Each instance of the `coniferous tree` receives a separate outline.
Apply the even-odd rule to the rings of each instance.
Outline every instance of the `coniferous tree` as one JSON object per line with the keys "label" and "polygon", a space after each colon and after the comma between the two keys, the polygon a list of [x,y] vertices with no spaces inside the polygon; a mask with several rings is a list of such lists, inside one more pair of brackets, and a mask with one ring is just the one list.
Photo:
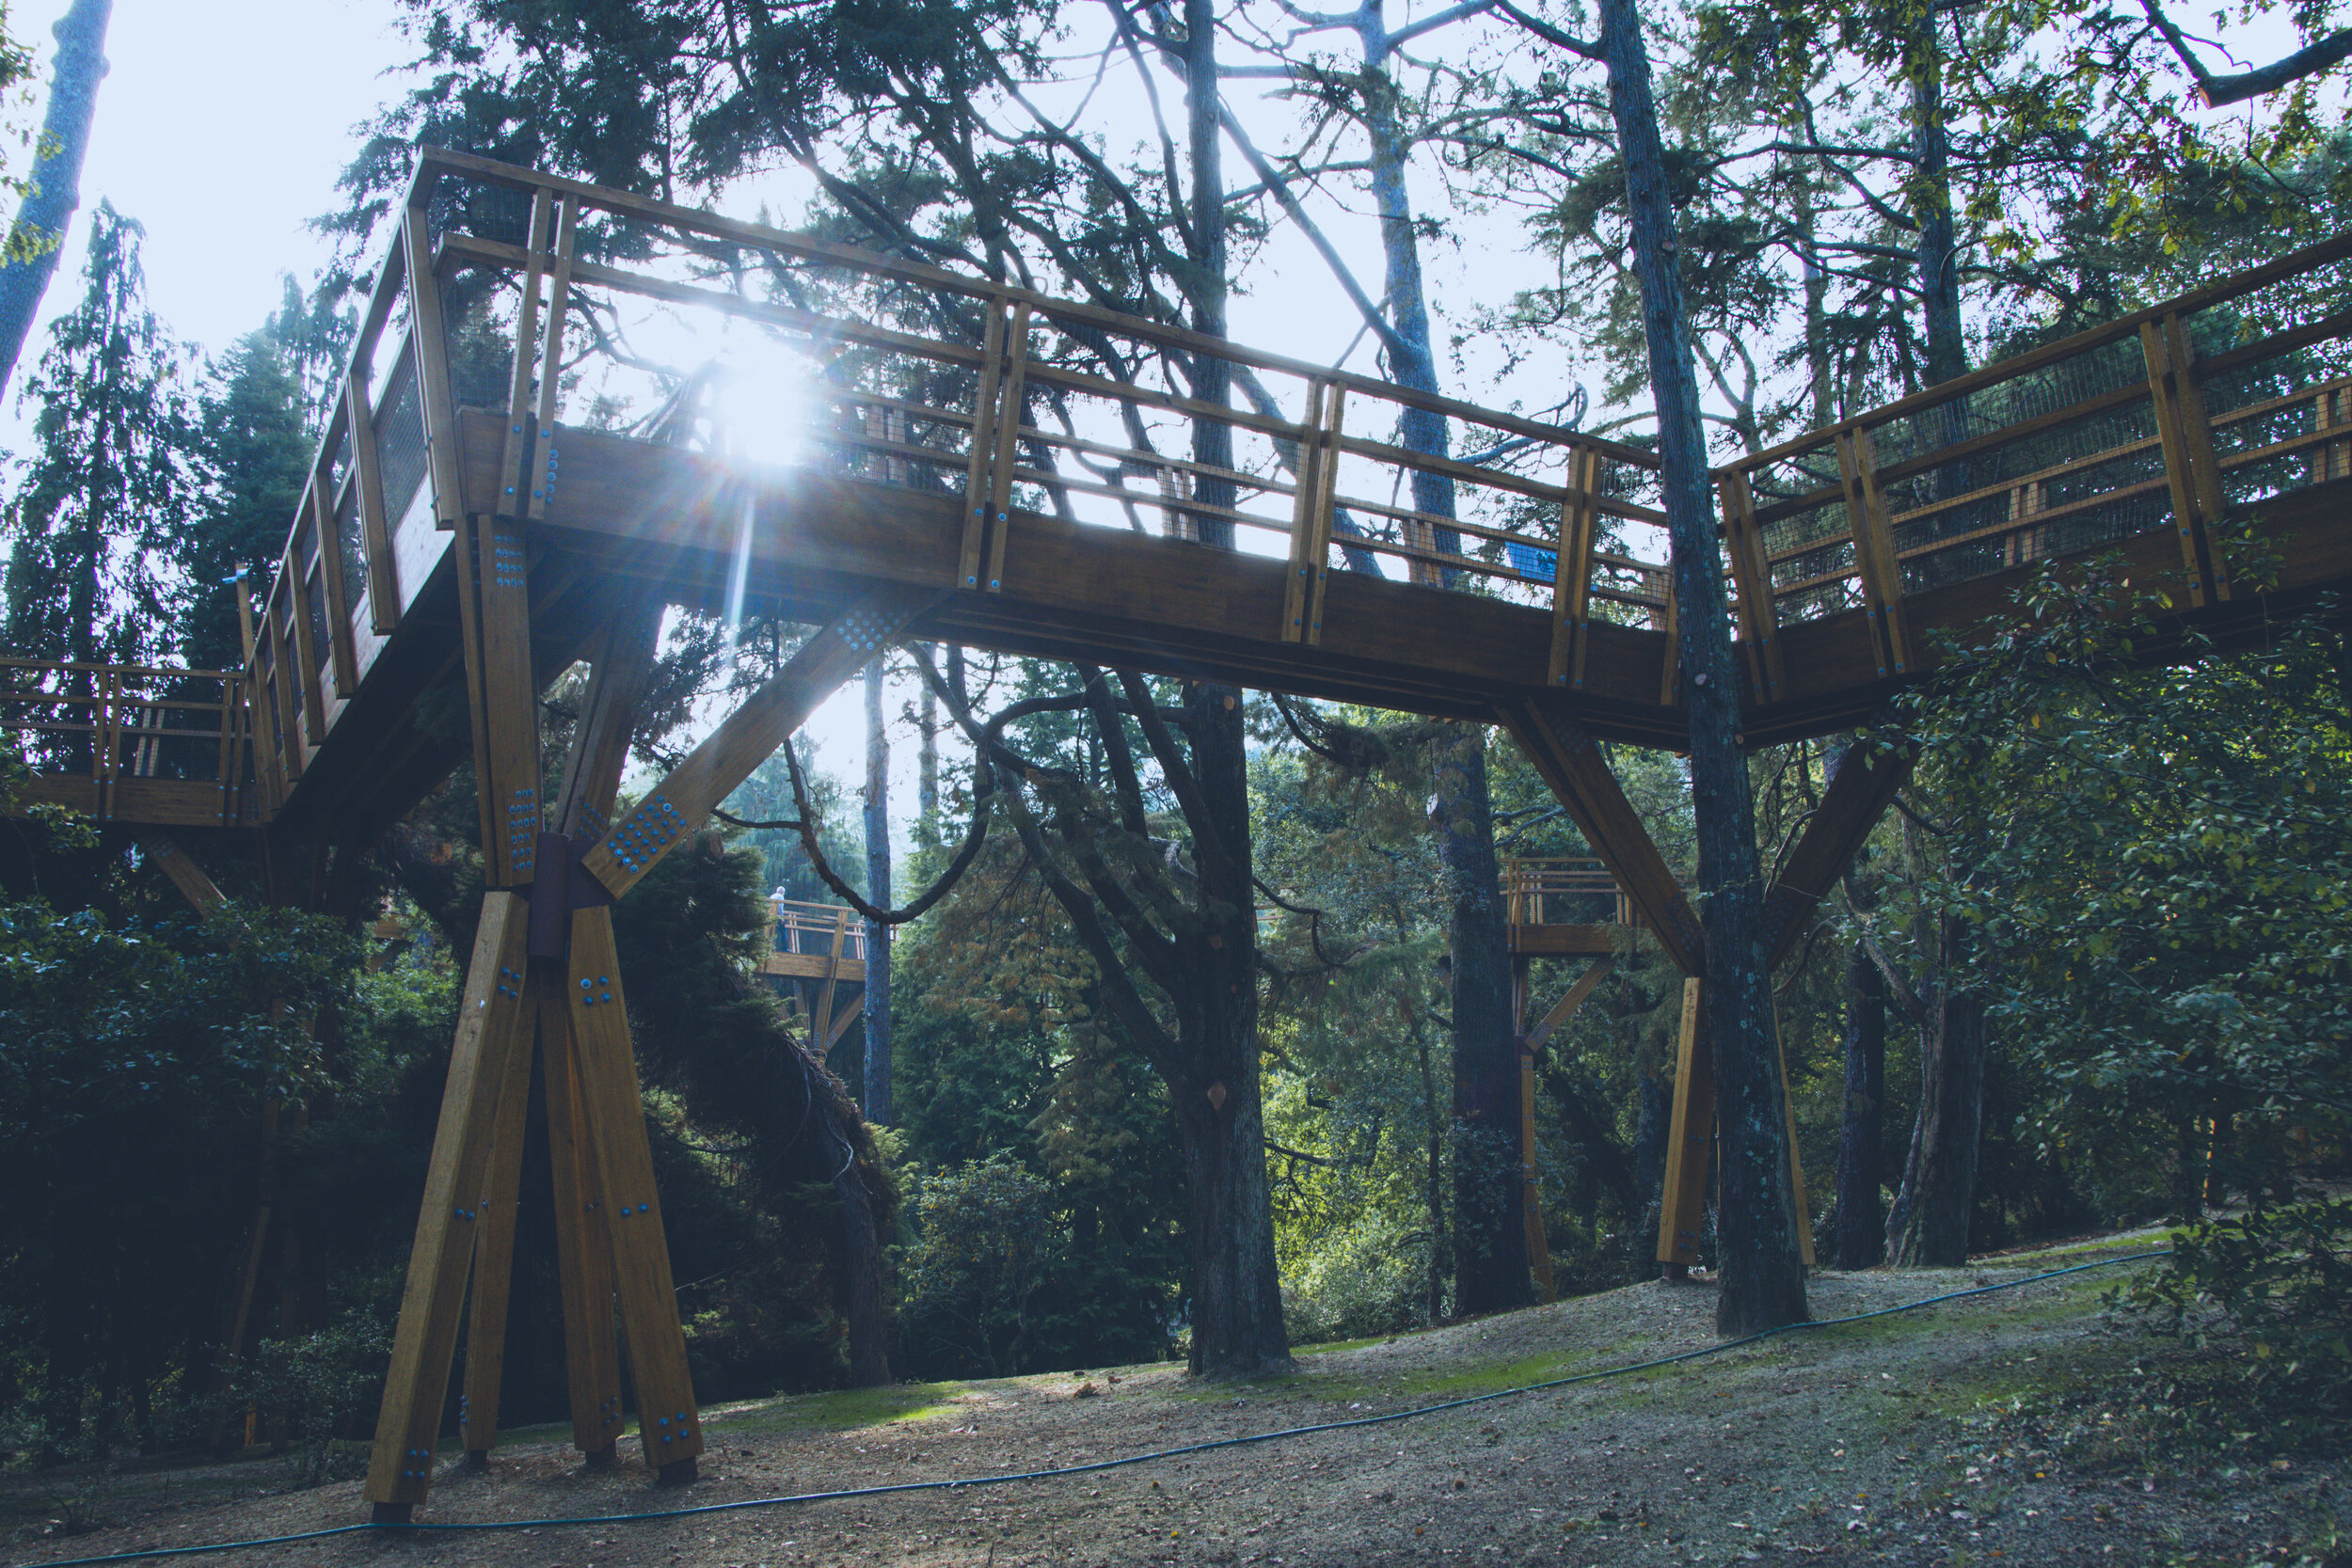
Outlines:
{"label": "coniferous tree", "polygon": [[8,516],[13,544],[7,573],[6,648],[22,657],[148,661],[168,655],[170,586],[155,568],[187,508],[191,423],[181,384],[182,352],[149,309],[141,257],[142,227],[102,202],[93,219],[83,301],[51,327],[51,341],[24,395],[40,408],[34,427],[40,447]]}
{"label": "coniferous tree", "polygon": [[199,402],[195,442],[207,484],[181,543],[178,556],[188,576],[190,597],[183,628],[183,655],[193,667],[217,669],[241,667],[245,654],[234,598],[224,585],[242,570],[257,582],[264,579],[281,552],[303,491],[312,441],[306,426],[304,386],[274,322],[238,341],[214,369]]}

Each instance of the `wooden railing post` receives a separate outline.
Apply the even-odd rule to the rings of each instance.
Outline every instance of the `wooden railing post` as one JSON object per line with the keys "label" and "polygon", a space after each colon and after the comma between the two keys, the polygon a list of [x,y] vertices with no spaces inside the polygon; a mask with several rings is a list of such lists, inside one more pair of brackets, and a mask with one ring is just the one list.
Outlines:
{"label": "wooden railing post", "polygon": [[2228,584],[2215,557],[2208,529],[2221,517],[2223,500],[2206,411],[2193,373],[2193,357],[2177,310],[2157,321],[2143,321],[2138,330],[2192,604],[2201,606],[2230,597]]}
{"label": "wooden railing post", "polygon": [[534,410],[535,429],[529,465],[523,476],[530,488],[525,513],[532,519],[544,518],[556,484],[560,457],[555,442],[563,349],[580,211],[580,200],[575,197],[563,200],[548,271],[548,299],[544,323],[537,395]]}
{"label": "wooden railing post", "polygon": [[356,692],[358,683],[356,643],[350,614],[350,597],[345,580],[337,506],[331,499],[328,460],[324,452],[319,466],[313,472],[310,493],[312,524],[318,546],[321,575],[336,695],[346,700]]}
{"label": "wooden railing post", "polygon": [[1719,485],[1728,557],[1740,598],[1739,610],[1752,681],[1761,702],[1776,701],[1785,689],[1770,567],[1760,531],[1756,524],[1752,492],[1744,467],[1726,469]]}
{"label": "wooden railing post", "polygon": [[1563,491],[1562,515],[1554,563],[1552,631],[1548,668],[1548,685],[1581,688],[1584,678],[1589,624],[1591,570],[1599,515],[1594,498],[1598,483],[1598,451],[1587,444],[1569,449],[1569,483]]}
{"label": "wooden railing post", "polygon": [[502,446],[496,513],[515,518],[528,515],[532,464],[531,402],[539,357],[537,341],[540,290],[553,214],[554,192],[543,186],[533,191],[524,239],[524,261],[514,336],[507,403],[508,428]]}
{"label": "wooden railing post", "polygon": [[990,459],[994,448],[994,426],[1005,329],[1005,302],[993,296],[985,302],[986,319],[977,388],[973,408],[960,574],[961,588],[978,590],[983,564],[990,507]]}
{"label": "wooden railing post", "polygon": [[1000,593],[1009,525],[1012,468],[1016,463],[1017,442],[1023,416],[1031,308],[1025,300],[1015,307],[1007,347],[1009,362],[998,385],[999,410],[993,434],[995,450],[989,502],[987,567],[983,575],[987,592]]}
{"label": "wooden railing post", "polygon": [[1324,592],[1328,574],[1328,551],[1334,513],[1332,473],[1337,462],[1336,436],[1345,388],[1318,378],[1309,384],[1305,417],[1298,428],[1298,455],[1295,471],[1289,578],[1285,597],[1282,641],[1319,644]]}
{"label": "wooden railing post", "polygon": [[397,625],[400,612],[397,569],[392,554],[373,409],[363,377],[356,364],[346,369],[342,391],[353,452],[351,480],[357,495],[372,631],[379,637],[388,636]]}
{"label": "wooden railing post", "polygon": [[435,513],[438,528],[454,529],[463,506],[454,405],[447,361],[447,341],[438,279],[435,268],[422,192],[405,212],[401,238],[410,302],[409,327],[413,347],[427,458],[428,482],[433,485]]}
{"label": "wooden railing post", "polygon": [[1875,461],[1868,431],[1859,424],[1849,424],[1836,433],[1836,442],[1847,503],[1850,531],[1881,677],[1908,673],[1913,665],[1903,609],[1900,564],[1892,542],[1885,505],[1877,482]]}

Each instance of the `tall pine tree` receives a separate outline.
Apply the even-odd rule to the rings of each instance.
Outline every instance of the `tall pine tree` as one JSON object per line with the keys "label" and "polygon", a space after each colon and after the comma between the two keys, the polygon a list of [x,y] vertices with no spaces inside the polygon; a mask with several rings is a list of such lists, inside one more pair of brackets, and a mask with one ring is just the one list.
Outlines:
{"label": "tall pine tree", "polygon": [[40,447],[6,522],[12,543],[6,577],[7,620],[1,638],[9,653],[28,657],[125,661],[152,660],[171,654],[170,586],[157,569],[162,551],[175,542],[190,496],[186,461],[192,427],[182,385],[183,353],[149,309],[140,254],[144,230],[102,201],[93,217],[83,300],[51,326],[49,344],[24,395],[40,408],[34,426]]}

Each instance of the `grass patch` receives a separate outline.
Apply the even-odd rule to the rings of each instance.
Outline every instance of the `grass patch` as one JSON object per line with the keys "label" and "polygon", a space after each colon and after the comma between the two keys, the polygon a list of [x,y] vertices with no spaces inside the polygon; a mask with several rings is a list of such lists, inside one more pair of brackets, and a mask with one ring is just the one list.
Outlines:
{"label": "grass patch", "polygon": [[723,1419],[729,1429],[750,1434],[783,1434],[815,1431],[849,1432],[926,1420],[954,1413],[973,1391],[970,1385],[959,1382],[888,1386],[787,1396],[709,1413]]}

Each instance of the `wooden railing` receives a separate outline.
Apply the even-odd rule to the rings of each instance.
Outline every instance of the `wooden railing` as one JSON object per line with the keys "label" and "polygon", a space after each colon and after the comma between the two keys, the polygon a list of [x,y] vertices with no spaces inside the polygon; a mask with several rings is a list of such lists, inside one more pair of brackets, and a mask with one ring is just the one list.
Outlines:
{"label": "wooden railing", "polygon": [[2228,599],[2233,589],[2213,536],[2225,513],[2352,471],[2352,236],[2345,235],[1773,448],[1719,471],[1726,546],[1756,692],[1769,703],[1784,689],[1778,634],[1783,627],[1857,608],[1867,612],[1880,677],[1915,671],[1921,651],[1904,615],[1906,599],[1920,593],[2161,530],[2177,536],[2185,594],[2192,606]]}
{"label": "wooden railing", "polygon": [[1596,857],[1514,858],[1504,861],[1501,880],[1506,907],[1505,923],[1510,926],[1639,924],[1638,914],[1602,862]]}
{"label": "wooden railing", "polygon": [[[1104,309],[485,160],[428,150],[367,303],[279,563],[247,613],[248,660],[240,681],[251,748],[249,817],[267,819],[292,790],[461,529],[457,408],[498,409],[508,432],[498,478],[512,519],[544,518],[560,487],[564,421],[961,499],[963,587],[1002,592],[1007,515],[1017,508],[1286,557],[1291,589],[1266,639],[1319,643],[1327,575],[1358,571],[1542,607],[1550,618],[1547,684],[1578,689],[1594,622],[1674,625],[1663,554],[1656,457],[1643,450]],[[1852,671],[1857,685],[1918,667],[1905,603],[1930,590],[2164,528],[2177,533],[2188,599],[2211,603],[2233,592],[2212,533],[2226,509],[2352,472],[2352,358],[2346,236],[1718,469],[1735,628],[1761,702],[1783,694],[1782,629],[1851,610],[1867,613],[1875,668]],[[523,549],[525,537],[500,521],[480,541],[485,552]],[[1677,700],[1668,657],[1657,701]]]}
{"label": "wooden railing", "polygon": [[40,797],[73,805],[104,821],[119,816],[137,821],[169,820],[189,826],[240,820],[249,753],[239,674],[159,667],[0,658],[0,726],[41,780]]}
{"label": "wooden railing", "polygon": [[771,897],[771,919],[769,930],[769,951],[862,961],[866,958],[866,924],[847,906]]}

